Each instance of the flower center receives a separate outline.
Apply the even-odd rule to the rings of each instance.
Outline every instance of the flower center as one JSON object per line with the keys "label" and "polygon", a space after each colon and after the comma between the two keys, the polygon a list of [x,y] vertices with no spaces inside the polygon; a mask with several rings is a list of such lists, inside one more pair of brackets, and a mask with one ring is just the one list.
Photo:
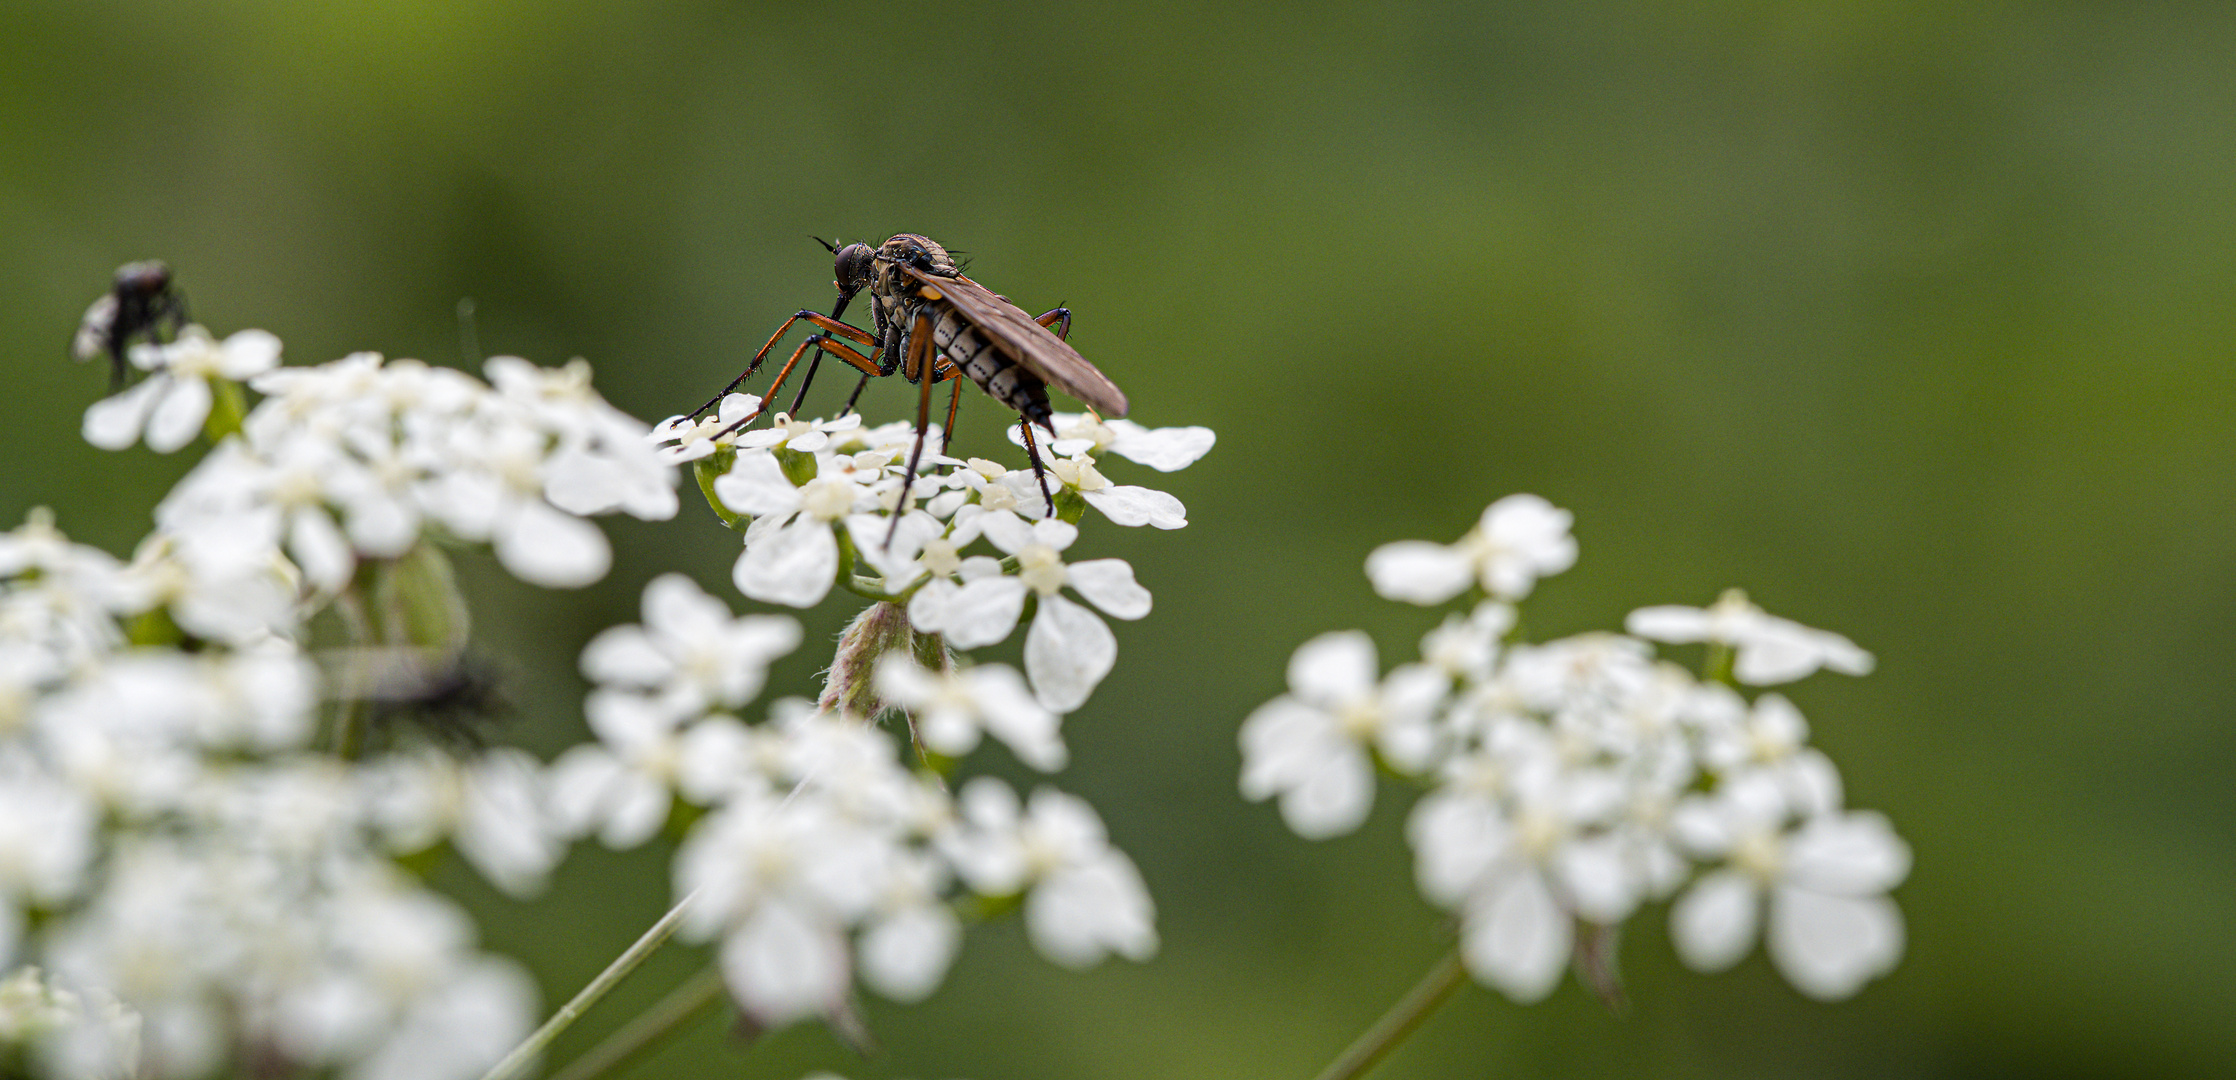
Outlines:
{"label": "flower center", "polygon": [[1047,544],[1027,544],[1017,554],[1020,580],[1042,596],[1053,595],[1061,589],[1067,580],[1066,570],[1056,550]]}
{"label": "flower center", "polygon": [[853,506],[857,490],[857,486],[844,480],[819,478],[810,482],[801,489],[801,509],[807,515],[823,521],[835,521],[845,516]]}

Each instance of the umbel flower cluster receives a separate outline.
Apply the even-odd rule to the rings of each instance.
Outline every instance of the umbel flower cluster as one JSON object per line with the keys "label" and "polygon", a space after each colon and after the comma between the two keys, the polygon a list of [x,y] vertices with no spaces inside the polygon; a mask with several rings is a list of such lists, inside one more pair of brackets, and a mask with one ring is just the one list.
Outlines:
{"label": "umbel flower cluster", "polygon": [[[1764,933],[1771,962],[1799,991],[1821,999],[1844,998],[1894,966],[1903,950],[1903,921],[1886,893],[1907,875],[1910,852],[1879,813],[1847,809],[1834,763],[1808,744],[1805,719],[1786,696],[1742,690],[1791,682],[1823,669],[1862,675],[1873,659],[1845,638],[1766,614],[1734,590],[1709,608],[1649,607],[1630,614],[1626,634],[1592,633],[1537,644],[1516,638],[1516,607],[1541,577],[1567,570],[1577,558],[1569,514],[1532,495],[1497,501],[1458,543],[1395,542],[1374,551],[1366,568],[1381,596],[1430,607],[1471,600],[1423,639],[1420,657],[1381,673],[1373,641],[1358,632],[1327,633],[1300,646],[1288,667],[1289,691],[1251,714],[1241,730],[1244,795],[1277,799],[1285,821],[1305,838],[1336,837],[1361,825],[1376,794],[1376,765],[1425,788],[1406,826],[1423,895],[1458,915],[1461,960],[1476,980],[1525,1003],[1548,995],[1572,961],[1596,991],[1614,993],[1613,931],[1649,903],[1671,899],[1670,934],[1684,962],[1706,972],[1735,965]],[[1703,676],[1656,657],[1655,644],[1707,643]]]}
{"label": "umbel flower cluster", "polygon": [[[760,1026],[848,1014],[856,981],[892,999],[919,999],[940,983],[967,921],[1019,909],[1039,950],[1067,966],[1151,954],[1157,942],[1148,892],[1087,803],[1045,786],[1027,794],[968,770],[991,741],[1042,773],[1066,764],[1060,722],[1112,668],[1117,647],[1102,617],[1142,618],[1151,601],[1123,561],[1065,561],[1087,507],[1120,524],[1179,528],[1186,513],[1170,495],[1111,484],[1097,469],[1105,453],[1178,469],[1210,449],[1212,434],[1066,417],[1053,454],[1054,517],[1029,474],[932,455],[901,506],[906,429],[791,419],[717,439],[718,424],[674,420],[654,431],[603,402],[581,360],[557,370],[495,357],[479,378],[366,353],[310,368],[280,368],[277,338],[251,330],[221,340],[190,326],[173,343],[131,349],[141,381],[86,411],[83,433],[96,446],[173,452],[204,438],[211,449],[155,510],[156,527],[128,561],[67,540],[43,510],[0,539],[0,1070],[46,1077],[292,1075],[439,1080],[479,1076],[530,1033],[537,995],[519,965],[479,949],[470,917],[422,880],[433,854],[450,849],[508,893],[532,895],[578,837],[630,848],[669,828],[683,838],[672,867],[683,933],[716,943],[730,998]],[[574,588],[604,576],[612,555],[592,515],[674,516],[677,462],[690,462],[717,513],[746,536],[733,579],[748,598],[804,608],[845,592],[867,598],[816,700],[782,696],[755,715],[772,663],[801,645],[800,626],[783,614],[742,614],[679,574],[645,589],[643,622],[600,633],[581,655],[592,739],[547,764],[520,750],[482,747],[469,617],[444,552],[478,547],[527,584]],[[958,653],[999,643],[1026,625],[1025,672]]]}

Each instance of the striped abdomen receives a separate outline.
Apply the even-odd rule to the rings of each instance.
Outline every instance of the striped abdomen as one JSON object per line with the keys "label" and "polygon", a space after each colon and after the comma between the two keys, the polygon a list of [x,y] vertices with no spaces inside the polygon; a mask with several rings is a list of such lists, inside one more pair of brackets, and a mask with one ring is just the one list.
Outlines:
{"label": "striped abdomen", "polygon": [[983,331],[951,304],[935,302],[930,305],[934,316],[934,346],[987,393],[1027,418],[1046,427],[1051,414],[1044,381],[1010,357]]}

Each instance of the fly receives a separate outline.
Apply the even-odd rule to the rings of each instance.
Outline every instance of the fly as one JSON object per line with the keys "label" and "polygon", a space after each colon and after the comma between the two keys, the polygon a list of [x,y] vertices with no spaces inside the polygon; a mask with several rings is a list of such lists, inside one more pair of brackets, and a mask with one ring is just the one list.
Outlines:
{"label": "fly", "polygon": [[111,290],[95,300],[85,313],[72,343],[72,355],[81,362],[106,354],[112,363],[112,390],[121,389],[125,382],[127,346],[133,337],[142,336],[151,344],[160,344],[165,323],[174,336],[188,319],[184,295],[174,287],[170,268],[158,259],[127,263],[116,271]]}
{"label": "fly", "polygon": [[[866,380],[898,373],[920,387],[915,441],[895,516],[895,529],[919,466],[928,432],[932,389],[935,383],[953,382],[941,452],[958,411],[963,377],[1018,413],[1022,440],[1051,515],[1055,507],[1032,428],[1036,424],[1054,436],[1047,388],[1053,386],[1107,417],[1123,417],[1129,409],[1124,393],[1066,342],[1071,321],[1069,309],[1058,307],[1036,318],[963,274],[945,248],[920,234],[898,234],[875,248],[863,243],[832,246],[838,300],[829,315],[803,309],[785,321],[739,377],[693,416],[706,411],[756,372],[775,345],[796,321],[805,320],[820,329],[798,346],[771,383],[766,398],[773,399],[799,360],[811,350],[817,352],[794,403],[795,412],[822,355],[831,355],[862,372]],[[852,298],[865,291],[871,296],[874,334],[840,320]],[[759,417],[765,406],[725,429],[735,431]]]}

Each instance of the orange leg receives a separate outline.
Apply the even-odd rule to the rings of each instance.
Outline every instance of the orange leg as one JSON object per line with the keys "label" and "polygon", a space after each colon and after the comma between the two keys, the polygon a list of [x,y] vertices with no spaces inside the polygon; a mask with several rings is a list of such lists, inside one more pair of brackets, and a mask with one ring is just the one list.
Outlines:
{"label": "orange leg", "polygon": [[757,353],[744,372],[707,403],[689,415],[696,417],[716,407],[722,399],[757,372],[768,354],[795,322],[805,319],[827,332],[843,336],[874,352],[878,343],[870,334],[834,318],[809,310],[802,310],[786,320]]}
{"label": "orange leg", "polygon": [[818,351],[818,355],[830,354],[862,371],[874,374],[878,369],[877,364],[848,346],[821,334],[815,334],[804,340],[783,366],[770,385],[761,407],[722,430],[717,436],[727,435],[743,428],[767,411],[768,398],[772,398],[781,387],[802,356],[812,349]]}

